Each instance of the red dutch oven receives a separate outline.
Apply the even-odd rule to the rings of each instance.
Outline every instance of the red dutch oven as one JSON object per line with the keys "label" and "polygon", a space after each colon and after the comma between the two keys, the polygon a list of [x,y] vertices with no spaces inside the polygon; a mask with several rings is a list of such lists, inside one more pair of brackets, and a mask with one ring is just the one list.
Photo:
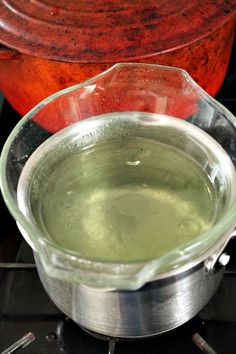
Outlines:
{"label": "red dutch oven", "polygon": [[[55,92],[94,76],[118,62],[137,62],[161,64],[184,68],[203,89],[213,96],[217,93],[224,79],[231,52],[235,29],[236,0],[196,0],[191,2],[184,0],[175,1],[171,0],[112,0],[108,2],[101,0],[92,1],[80,0],[34,0],[30,1],[22,0],[5,0],[0,2],[0,12],[1,16],[0,27],[0,88],[13,107],[22,115],[43,99]],[[53,131],[53,115],[43,127]]]}

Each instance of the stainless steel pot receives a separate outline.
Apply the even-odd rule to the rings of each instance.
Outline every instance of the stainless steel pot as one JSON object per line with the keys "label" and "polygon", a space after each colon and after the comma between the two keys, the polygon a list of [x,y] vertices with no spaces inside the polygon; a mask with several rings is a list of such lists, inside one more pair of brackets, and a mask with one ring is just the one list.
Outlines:
{"label": "stainless steel pot", "polygon": [[111,337],[134,338],[151,336],[165,332],[175,328],[186,322],[199,312],[208,302],[211,298],[219,285],[223,275],[224,269],[221,262],[222,260],[224,265],[228,259],[225,254],[210,274],[206,268],[206,263],[202,262],[194,267],[175,275],[166,277],[162,279],[149,282],[140,289],[135,291],[110,290],[106,291],[85,286],[71,283],[52,278],[46,273],[44,268],[41,263],[37,253],[34,253],[38,271],[41,281],[49,296],[59,309],[81,326],[92,331]]}
{"label": "stainless steel pot", "polygon": [[[213,163],[204,165],[209,167],[208,173],[213,177],[217,175],[217,183],[219,192],[221,176],[225,176],[228,186],[224,199],[225,206],[221,217],[211,229],[200,236],[194,242],[152,261],[129,264],[116,264],[97,262],[82,258],[72,252],[65,251],[47,239],[28,214],[23,212],[17,199],[17,189],[19,180],[27,160],[41,143],[48,139],[48,134],[35,123],[46,119],[53,114],[57,121],[57,130],[80,120],[96,115],[113,112],[142,111],[185,119],[209,133],[224,147],[234,163],[236,154],[234,141],[236,134],[236,121],[232,114],[209,96],[182,70],[152,65],[132,64],[119,64],[101,75],[84,83],[60,92],[44,101],[22,119],[9,138],[3,150],[1,160],[1,186],[4,198],[23,235],[34,251],[40,277],[49,295],[58,307],[83,327],[106,335],[122,337],[138,337],[149,336],[169,330],[185,322],[197,313],[208,301],[216,290],[223,274],[223,267],[229,259],[222,253],[233,231],[236,221],[235,189],[234,168],[229,166],[227,154],[220,148],[214,153],[210,153],[213,142],[198,140],[196,134],[192,136],[192,143],[198,141],[196,150],[187,144],[182,144],[203,165],[213,158]],[[183,129],[181,138],[190,141],[189,136]],[[97,135],[90,135],[91,140]],[[159,136],[165,138],[165,133]],[[220,165],[215,160],[221,160]]]}

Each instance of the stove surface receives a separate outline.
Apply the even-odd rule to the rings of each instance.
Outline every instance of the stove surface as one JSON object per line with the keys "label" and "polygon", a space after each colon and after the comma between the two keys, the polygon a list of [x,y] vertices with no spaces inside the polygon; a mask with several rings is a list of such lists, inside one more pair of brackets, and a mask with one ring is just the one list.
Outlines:
{"label": "stove surface", "polygon": [[[206,307],[195,317],[184,325],[168,333],[151,338],[133,341],[125,341],[108,338],[101,340],[86,332],[69,319],[56,308],[47,295],[39,279],[35,265],[31,249],[22,238],[2,199],[0,199],[0,214],[2,225],[0,236],[0,354],[12,353],[17,351],[4,351],[28,333],[33,332],[29,336],[29,344],[24,346],[23,342],[19,352],[27,354],[55,354],[59,353],[76,354],[122,354],[126,353],[147,354],[197,354],[202,352],[213,354],[235,354],[236,348],[236,239],[232,239],[227,247],[226,251],[231,257],[219,289]],[[235,69],[236,53],[236,41],[235,43],[229,69],[223,87],[216,98],[236,115],[236,73]],[[0,148],[19,119],[17,115],[5,100],[1,111],[0,127],[1,135]]]}
{"label": "stove surface", "polygon": [[222,282],[217,292],[208,305],[195,317],[184,325],[170,332],[153,338],[134,341],[123,341],[101,340],[86,332],[60,312],[53,304],[44,290],[38,276],[34,263],[32,252],[29,246],[23,240],[20,246],[16,257],[17,265],[21,264],[21,268],[12,268],[13,264],[8,268],[3,268],[3,264],[0,265],[0,352],[9,347],[19,339],[31,331],[37,338],[20,352],[27,354],[41,353],[46,354],[66,353],[71,354],[81,353],[86,354],[112,354],[137,353],[154,354],[161,353],[170,354],[191,353],[196,354],[202,352],[193,341],[192,336],[197,333],[203,338],[214,351],[206,351],[204,353],[235,354],[236,342],[236,262],[236,256],[235,252],[236,246],[236,240],[232,240],[228,246],[227,251],[233,259],[227,268]]}

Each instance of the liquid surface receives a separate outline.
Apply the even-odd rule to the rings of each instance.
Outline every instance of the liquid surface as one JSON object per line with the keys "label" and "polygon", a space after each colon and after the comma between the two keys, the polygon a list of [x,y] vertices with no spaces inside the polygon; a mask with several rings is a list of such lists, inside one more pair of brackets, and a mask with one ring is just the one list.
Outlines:
{"label": "liquid surface", "polygon": [[184,153],[172,147],[147,139],[129,138],[129,140],[113,141],[102,143],[76,154],[69,155],[45,181],[44,188],[37,203],[32,206],[32,211],[36,220],[44,231],[57,243],[66,249],[72,250],[87,258],[99,260],[116,261],[137,261],[155,258],[193,239],[205,230],[211,227],[214,222],[216,213],[216,203],[214,189],[206,174],[195,161]]}

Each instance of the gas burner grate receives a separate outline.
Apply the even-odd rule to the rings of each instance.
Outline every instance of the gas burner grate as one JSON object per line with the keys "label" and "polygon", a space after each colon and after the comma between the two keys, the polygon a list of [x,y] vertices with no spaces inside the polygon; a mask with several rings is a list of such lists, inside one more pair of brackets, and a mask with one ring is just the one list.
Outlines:
{"label": "gas burner grate", "polygon": [[20,351],[20,350],[25,348],[35,340],[36,338],[34,334],[34,333],[29,332],[24,336],[18,340],[12,345],[1,353],[2,354],[12,354]]}
{"label": "gas burner grate", "polygon": [[27,271],[36,270],[36,266],[35,263],[16,263],[4,262],[0,262],[0,270],[3,269],[6,271],[13,271],[22,270]]}

